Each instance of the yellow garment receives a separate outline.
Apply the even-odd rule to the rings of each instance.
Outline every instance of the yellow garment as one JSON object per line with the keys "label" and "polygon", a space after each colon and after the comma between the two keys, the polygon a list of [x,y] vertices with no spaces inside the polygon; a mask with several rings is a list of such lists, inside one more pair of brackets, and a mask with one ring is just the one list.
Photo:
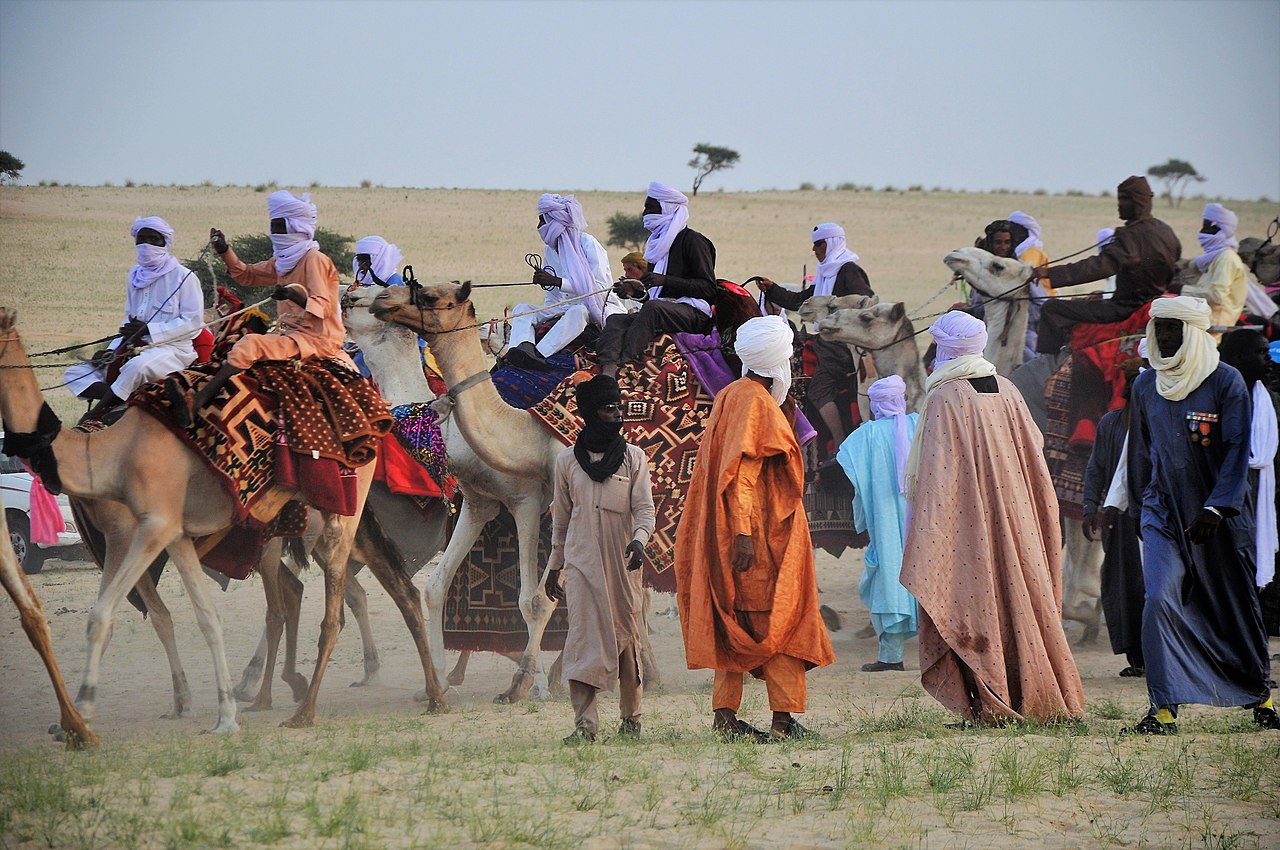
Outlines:
{"label": "yellow garment", "polygon": [[1202,276],[1196,288],[1204,292],[1211,309],[1211,325],[1231,327],[1237,324],[1244,307],[1248,289],[1248,270],[1236,251],[1225,249],[1217,256]]}
{"label": "yellow garment", "polygon": [[[1032,246],[1021,253],[1018,257],[1019,261],[1033,268],[1042,267],[1047,267],[1050,261],[1049,257],[1040,247]],[[1049,296],[1056,296],[1056,291],[1050,284],[1047,277],[1039,282]]]}

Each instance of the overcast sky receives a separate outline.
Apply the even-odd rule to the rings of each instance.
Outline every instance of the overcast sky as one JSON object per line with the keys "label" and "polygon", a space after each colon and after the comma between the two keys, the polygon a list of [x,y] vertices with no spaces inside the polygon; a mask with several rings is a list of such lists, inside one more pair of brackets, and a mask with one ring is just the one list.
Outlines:
{"label": "overcast sky", "polygon": [[1194,190],[1235,199],[1280,198],[1280,0],[1195,2],[465,2],[77,2],[0,0],[0,145],[27,163],[22,182],[257,183],[439,187],[641,190],[653,178],[687,188],[692,145],[702,141],[739,150],[740,165],[708,179],[703,190],[793,189],[803,182],[989,189],[1101,190],[1172,157],[1187,160],[1209,179]]}

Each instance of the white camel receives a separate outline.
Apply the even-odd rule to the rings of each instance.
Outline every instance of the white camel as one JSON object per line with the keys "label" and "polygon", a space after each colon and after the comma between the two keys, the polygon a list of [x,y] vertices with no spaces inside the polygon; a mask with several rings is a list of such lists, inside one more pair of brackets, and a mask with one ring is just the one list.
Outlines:
{"label": "white camel", "polygon": [[902,302],[891,304],[877,302],[863,308],[846,308],[836,309],[818,320],[817,328],[821,338],[849,345],[856,355],[866,351],[871,355],[877,374],[883,377],[896,374],[901,377],[906,385],[906,400],[908,411],[920,412],[923,403],[925,375],[917,343],[915,330]]}
{"label": "white camel", "polygon": [[1028,292],[1025,286],[1032,268],[1015,259],[997,257],[980,248],[964,247],[952,251],[945,256],[943,262],[984,298],[985,323],[988,331],[988,342],[983,356],[994,364],[999,374],[1007,377],[1023,362],[1029,310]]}

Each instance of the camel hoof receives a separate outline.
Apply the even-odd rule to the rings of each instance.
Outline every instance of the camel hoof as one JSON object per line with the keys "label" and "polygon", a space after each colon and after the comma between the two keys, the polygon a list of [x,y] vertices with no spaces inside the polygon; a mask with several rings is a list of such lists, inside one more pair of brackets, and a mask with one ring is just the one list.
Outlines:
{"label": "camel hoof", "polygon": [[230,734],[238,732],[240,728],[239,724],[233,720],[228,721],[220,720],[212,729],[208,730],[208,734]]}
{"label": "camel hoof", "polygon": [[273,705],[271,700],[261,701],[255,700],[255,701],[241,710],[247,712],[260,712],[272,710]]}
{"label": "camel hoof", "polygon": [[447,684],[454,687],[462,685],[465,680],[465,673],[456,671],[451,671],[447,676]]}
{"label": "camel hoof", "polygon": [[67,741],[67,735],[65,731],[59,727],[53,732],[51,732],[54,742],[63,742]]}
{"label": "camel hoof", "polygon": [[451,711],[447,700],[441,699],[439,700],[428,700],[426,710],[424,716],[447,714]]}
{"label": "camel hoof", "polygon": [[291,677],[282,677],[286,683],[290,686],[293,694],[293,700],[296,702],[302,702],[307,696],[309,685],[307,678],[300,674],[295,674]]}
{"label": "camel hoof", "polygon": [[48,728],[47,733],[50,735],[56,735],[64,731],[60,725],[60,724],[55,722],[51,724]]}
{"label": "camel hoof", "polygon": [[255,685],[246,685],[242,687],[238,686],[232,690],[233,698],[239,701],[244,702],[252,701],[255,697],[257,691]]}
{"label": "camel hoof", "polygon": [[314,717],[296,715],[281,723],[281,727],[286,728],[298,729],[303,728],[310,728],[314,726]]}
{"label": "camel hoof", "polygon": [[494,704],[505,705],[511,705],[514,701],[512,697],[509,693],[502,693],[494,697],[493,702]]}

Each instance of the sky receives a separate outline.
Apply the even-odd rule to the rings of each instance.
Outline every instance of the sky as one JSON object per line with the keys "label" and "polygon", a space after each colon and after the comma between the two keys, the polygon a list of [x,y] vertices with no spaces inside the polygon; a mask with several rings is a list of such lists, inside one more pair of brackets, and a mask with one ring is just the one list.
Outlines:
{"label": "sky", "polygon": [[1191,191],[1232,199],[1280,198],[1280,0],[1185,2],[749,2],[320,2],[0,0],[0,146],[25,162],[22,182],[123,183],[342,185],[640,191],[654,178],[689,190],[693,145],[706,142],[739,151],[738,166],[707,178],[702,191],[785,189],[812,184],[1099,192],[1170,158],[1186,159],[1207,179]]}

